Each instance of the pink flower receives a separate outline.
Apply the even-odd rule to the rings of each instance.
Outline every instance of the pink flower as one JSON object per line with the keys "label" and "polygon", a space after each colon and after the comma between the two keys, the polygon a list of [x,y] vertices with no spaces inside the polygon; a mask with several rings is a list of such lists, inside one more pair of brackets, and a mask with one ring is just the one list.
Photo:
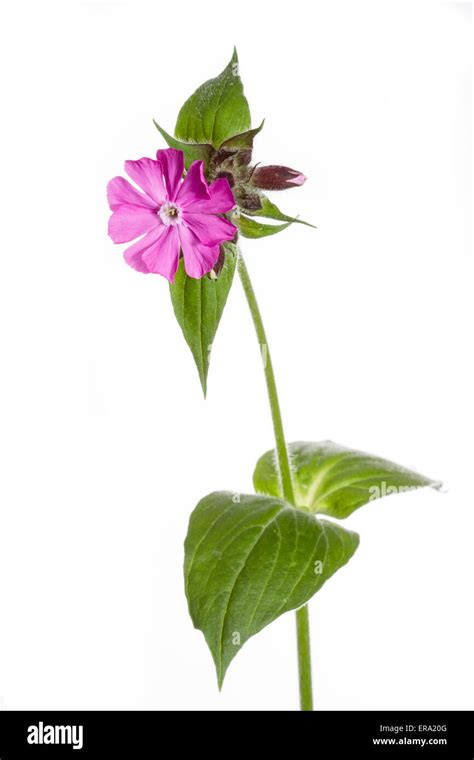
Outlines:
{"label": "pink flower", "polygon": [[184,170],[184,155],[182,151],[171,149],[157,150],[157,160],[147,158],[125,162],[125,171],[143,192],[138,190],[124,178],[116,177],[110,181],[107,188],[109,205],[113,212],[109,222],[108,232],[114,243],[129,242],[140,236],[139,240],[124,251],[125,262],[142,273],[159,273],[173,283],[178,266],[180,249],[183,254],[185,269],[189,276],[197,279],[201,278],[213,268],[219,256],[220,243],[233,239],[237,228],[221,215],[235,206],[234,198],[227,179],[221,177],[208,186],[204,176],[202,161],[196,161],[189,167],[185,179],[181,181]]}

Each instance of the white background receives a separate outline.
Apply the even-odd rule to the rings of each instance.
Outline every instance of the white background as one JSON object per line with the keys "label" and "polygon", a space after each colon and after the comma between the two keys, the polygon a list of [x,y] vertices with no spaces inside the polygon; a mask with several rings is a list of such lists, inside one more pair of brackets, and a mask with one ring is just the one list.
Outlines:
{"label": "white background", "polygon": [[0,705],[5,708],[295,709],[297,703],[293,614],[285,615],[245,645],[231,667],[220,696],[208,648],[188,617],[182,582],[182,545],[190,512],[201,497],[216,488],[250,492],[254,462],[273,442],[258,351],[239,281],[235,282],[214,346],[207,402],[203,401],[194,365],[172,314],[166,281],[130,270],[107,236],[106,184],[128,158],[151,156],[163,143],[151,122],[154,116],[171,132],[179,107],[196,86],[223,70],[236,43],[254,124],[268,120],[256,143],[256,160],[291,165],[309,176],[305,186],[275,198],[285,210],[316,222],[318,231],[296,226],[271,239],[244,242],[244,251],[266,321],[275,362],[288,439],[329,439],[390,458],[446,482],[447,493],[417,492],[376,502],[361,509],[345,523],[362,534],[359,552],[311,602],[316,706],[320,709],[473,708],[473,503],[472,396],[473,264],[470,235],[470,4],[428,2],[238,2],[91,2],[11,2],[2,4],[2,260],[0,307],[2,312],[0,578]]}

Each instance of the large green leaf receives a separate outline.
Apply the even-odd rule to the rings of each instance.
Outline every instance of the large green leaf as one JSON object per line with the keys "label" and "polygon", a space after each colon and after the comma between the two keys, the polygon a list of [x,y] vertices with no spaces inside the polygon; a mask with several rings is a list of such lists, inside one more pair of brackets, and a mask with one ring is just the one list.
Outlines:
{"label": "large green leaf", "polygon": [[[316,513],[321,513],[340,519],[345,518],[357,509],[370,501],[389,495],[428,486],[439,488],[441,484],[416,472],[379,457],[344,447],[329,441],[315,443],[311,442],[295,442],[288,445],[292,469],[296,502],[298,506]],[[281,492],[274,450],[266,452],[259,460],[254,473],[254,485],[257,492],[279,497]]]}
{"label": "large green leaf", "polygon": [[169,146],[170,147],[183,151],[184,155],[186,170],[196,160],[202,160],[205,166],[206,168],[211,155],[215,152],[212,146],[208,144],[187,143],[178,140],[168,133],[154,120],[154,124]]}
{"label": "large green leaf", "polygon": [[302,606],[318,591],[325,581],[350,559],[358,545],[358,536],[329,521],[321,521],[312,515],[294,508],[281,500],[266,496],[236,495],[229,492],[216,492],[205,497],[191,514],[185,545],[185,562],[184,569],[187,599],[194,626],[203,632],[215,662],[220,687],[229,664],[246,641],[282,614]]}
{"label": "large green leaf", "polygon": [[170,292],[175,315],[194,358],[205,397],[207,389],[207,379],[211,348],[222,314],[233,279],[237,258],[236,246],[230,243],[225,243],[222,247],[224,254],[224,262],[216,280],[206,276],[200,279],[191,278],[185,272],[183,259],[181,261],[173,283],[170,287]]}
{"label": "large green leaf", "polygon": [[243,93],[243,87],[238,70],[238,59],[236,49],[228,65],[219,76],[206,82],[198,88],[185,103],[179,113],[175,130],[175,137],[186,142],[211,143],[216,149],[225,141],[234,136],[247,131],[251,126],[251,121],[248,103]]}
{"label": "large green leaf", "polygon": [[280,209],[266,196],[262,194],[261,196],[262,205],[261,209],[246,212],[251,216],[255,216],[277,220],[290,223],[294,222],[308,226],[316,229],[315,225],[313,225],[298,218],[289,216],[280,211]]}

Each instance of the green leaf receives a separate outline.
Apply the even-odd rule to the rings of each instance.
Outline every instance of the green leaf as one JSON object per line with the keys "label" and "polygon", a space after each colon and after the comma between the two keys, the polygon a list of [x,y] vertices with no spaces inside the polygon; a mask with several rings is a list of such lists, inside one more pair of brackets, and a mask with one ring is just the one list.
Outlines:
{"label": "green leaf", "polygon": [[206,275],[200,279],[190,278],[185,271],[182,258],[173,283],[170,287],[171,298],[175,315],[188,345],[193,355],[197,368],[204,395],[206,397],[207,385],[207,379],[211,348],[226,302],[233,279],[237,260],[237,253],[236,248],[232,243],[227,243],[222,246],[225,255],[223,266],[216,280]]}
{"label": "green leaf", "polygon": [[329,521],[321,521],[309,513],[298,510],[281,500],[266,496],[238,495],[227,492],[215,492],[202,499],[191,515],[186,539],[184,572],[189,611],[195,627],[202,631],[210,649],[216,666],[219,688],[229,664],[247,640],[285,612],[301,607],[320,589],[324,582],[349,560],[358,546],[358,536]]}
{"label": "green leaf", "polygon": [[265,119],[263,120],[259,127],[248,130],[240,134],[235,135],[224,142],[220,145],[221,149],[229,150],[252,149],[254,137],[263,129]]}
{"label": "green leaf", "polygon": [[[288,445],[292,468],[295,492],[295,499],[298,507],[342,519],[347,517],[358,508],[371,501],[384,496],[408,491],[427,486],[439,488],[441,484],[416,472],[379,457],[344,447],[329,441],[315,443],[309,442],[295,442]],[[254,473],[254,484],[256,491],[274,496],[280,496],[281,492],[274,450],[266,452],[259,460]]]}
{"label": "green leaf", "polygon": [[279,225],[270,225],[251,219],[241,213],[240,215],[234,215],[232,220],[234,224],[236,224],[240,232],[244,237],[254,239],[270,236],[278,233],[289,227],[292,221]]}
{"label": "green leaf", "polygon": [[210,158],[214,151],[213,147],[208,144],[187,143],[176,139],[168,133],[154,120],[154,124],[169,146],[169,147],[184,151],[185,167],[187,170],[191,164],[196,160],[202,160],[206,169]]}
{"label": "green leaf", "polygon": [[285,214],[272,202],[270,201],[268,197],[262,194],[261,196],[262,204],[262,208],[254,211],[246,211],[251,216],[255,216],[293,223],[294,222],[308,226],[317,229],[317,227],[296,217],[292,217]]}
{"label": "green leaf", "polygon": [[175,130],[175,134],[178,139],[186,142],[211,143],[216,149],[225,141],[232,137],[250,129],[251,125],[250,113],[248,103],[243,93],[243,86],[238,71],[238,59],[236,49],[228,65],[219,76],[206,82],[198,88],[182,107],[179,113]]}

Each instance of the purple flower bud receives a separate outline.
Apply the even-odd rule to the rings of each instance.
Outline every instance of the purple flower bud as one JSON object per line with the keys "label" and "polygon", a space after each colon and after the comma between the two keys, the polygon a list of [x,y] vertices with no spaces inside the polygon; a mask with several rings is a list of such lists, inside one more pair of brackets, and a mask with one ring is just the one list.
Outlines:
{"label": "purple flower bud", "polygon": [[302,173],[285,166],[270,165],[266,166],[257,166],[252,175],[252,184],[260,189],[269,190],[282,190],[302,185],[306,181],[306,177]]}
{"label": "purple flower bud", "polygon": [[262,208],[262,204],[261,195],[252,188],[249,189],[241,186],[236,189],[237,190],[233,193],[237,203],[243,210],[256,212]]}

